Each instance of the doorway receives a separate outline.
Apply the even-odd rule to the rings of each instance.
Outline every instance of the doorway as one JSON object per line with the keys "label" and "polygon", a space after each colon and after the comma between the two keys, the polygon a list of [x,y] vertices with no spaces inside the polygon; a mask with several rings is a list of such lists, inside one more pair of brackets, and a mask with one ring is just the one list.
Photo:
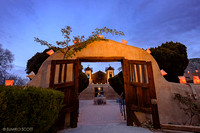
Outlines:
{"label": "doorway", "polygon": [[[123,73],[124,79],[125,101],[126,101],[127,123],[128,126],[132,126],[134,121],[136,125],[140,126],[140,122],[135,114],[135,112],[140,112],[144,113],[151,114],[153,119],[153,124],[154,128],[160,128],[160,124],[158,112],[156,95],[155,90],[155,89],[152,66],[151,62],[146,61],[142,61],[128,60],[121,57],[83,57],[84,58],[80,58],[73,60],[62,60],[52,61],[51,67],[50,86],[54,87],[55,69],[56,63],[60,64],[59,75],[62,75],[62,64],[65,64],[71,61],[74,65],[73,74],[74,72],[74,82],[70,84],[73,88],[74,85],[75,90],[76,91],[72,93],[73,96],[74,94],[73,101],[72,110],[72,116],[71,122],[74,128],[75,127],[77,126],[77,121],[78,117],[77,112],[78,102],[79,102],[77,94],[78,94],[78,72],[79,64],[82,62],[117,62],[115,61],[121,62],[122,66]],[[58,90],[60,86],[61,87],[64,88],[69,83],[66,83],[62,84],[56,84]],[[133,78],[137,78],[134,81]],[[66,94],[66,95],[70,95],[71,94]],[[67,99],[65,99],[66,101],[67,103]]]}

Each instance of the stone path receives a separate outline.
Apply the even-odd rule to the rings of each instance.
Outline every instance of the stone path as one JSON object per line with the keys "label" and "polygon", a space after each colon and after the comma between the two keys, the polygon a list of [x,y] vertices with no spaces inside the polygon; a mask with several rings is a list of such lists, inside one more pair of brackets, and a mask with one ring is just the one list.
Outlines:
{"label": "stone path", "polygon": [[123,118],[120,113],[119,108],[119,104],[114,100],[107,100],[107,104],[105,105],[93,105],[93,101],[91,100],[81,100],[79,106],[80,104],[79,110],[79,114],[78,127],[73,129],[68,129],[58,132],[61,133],[152,133],[150,130],[138,127],[126,126],[126,121],[123,120]]}

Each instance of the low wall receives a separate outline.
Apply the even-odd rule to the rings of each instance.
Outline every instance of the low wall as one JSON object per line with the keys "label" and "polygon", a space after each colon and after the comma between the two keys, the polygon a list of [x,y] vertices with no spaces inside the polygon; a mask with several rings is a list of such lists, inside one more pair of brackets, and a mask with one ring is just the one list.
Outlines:
{"label": "low wall", "polygon": [[[166,124],[168,123],[181,124],[185,123],[188,118],[185,114],[183,110],[181,109],[178,101],[174,99],[174,94],[176,93],[186,96],[186,92],[190,94],[193,94],[192,87],[191,89],[190,85],[185,84],[181,84],[168,82],[166,86],[166,84],[162,87],[164,88],[160,88],[160,91],[157,91],[158,107],[159,115],[161,124],[165,123]],[[193,87],[197,94],[197,98],[195,102],[200,103],[200,85],[196,85],[192,84],[195,86]],[[194,123],[197,122],[194,118]]]}

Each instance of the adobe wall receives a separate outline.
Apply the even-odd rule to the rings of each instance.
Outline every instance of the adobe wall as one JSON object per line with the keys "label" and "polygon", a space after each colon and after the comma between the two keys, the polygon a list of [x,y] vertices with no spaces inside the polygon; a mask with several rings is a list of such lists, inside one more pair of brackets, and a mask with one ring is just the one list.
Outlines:
{"label": "adobe wall", "polygon": [[[153,72],[158,103],[158,108],[160,120],[161,123],[181,123],[187,119],[185,115],[179,108],[176,101],[173,99],[174,93],[178,93],[177,92],[182,94],[186,91],[190,93],[192,93],[191,89],[188,85],[184,85],[176,83],[167,82],[161,74],[157,63],[153,57],[148,53],[142,49],[136,47],[123,44],[115,41],[110,40],[108,41],[97,41],[90,44],[84,49],[76,54],[72,59],[75,59],[79,57],[124,57],[125,59],[134,60],[151,61],[152,63]],[[57,52],[50,56],[42,65],[39,70],[37,75],[33,78],[33,80],[28,83],[28,85],[33,86],[40,86],[46,88],[48,88],[49,82],[50,68],[50,64],[51,60],[54,60],[63,59],[63,55],[61,53]],[[199,104],[200,102],[200,85],[196,85],[195,88],[197,92]]]}

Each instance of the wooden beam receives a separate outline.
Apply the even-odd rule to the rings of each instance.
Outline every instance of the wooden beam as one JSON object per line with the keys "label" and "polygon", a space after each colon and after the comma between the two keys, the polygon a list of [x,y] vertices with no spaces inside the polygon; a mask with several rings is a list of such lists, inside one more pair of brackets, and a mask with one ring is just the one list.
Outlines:
{"label": "wooden beam", "polygon": [[131,107],[131,110],[145,113],[151,114],[152,113],[152,109],[151,108],[147,108],[141,107],[135,105],[131,105],[130,109]]}
{"label": "wooden beam", "polygon": [[[75,85],[75,82],[73,81],[69,81],[71,82],[60,83],[54,84],[54,88],[56,89],[60,89],[58,90],[62,89],[67,89],[67,87]],[[63,88],[63,87],[64,87],[65,88]]]}
{"label": "wooden beam", "polygon": [[63,78],[64,82],[66,82],[67,72],[67,64],[65,64],[64,71],[64,80]]}
{"label": "wooden beam", "polygon": [[183,131],[196,132],[200,132],[200,127],[198,126],[193,126],[179,125],[165,124],[163,124],[161,125],[162,129],[167,129],[172,130]]}
{"label": "wooden beam", "polygon": [[131,115],[130,115],[132,120],[134,120],[131,122],[134,122],[136,126],[141,126],[141,124],[134,112],[135,111],[131,111]]}
{"label": "wooden beam", "polygon": [[122,57],[79,57],[78,60],[79,58],[80,62],[112,62],[123,61],[121,60],[125,58]]}
{"label": "wooden beam", "polygon": [[[148,78],[150,89],[150,98],[153,99],[157,99],[156,96],[155,86],[154,82],[154,78],[153,73],[152,64],[151,62],[147,62],[147,68]],[[152,111],[153,125],[155,129],[159,129],[160,127],[160,123],[158,109],[157,104],[151,104]]]}
{"label": "wooden beam", "polygon": [[63,64],[60,64],[59,70],[58,83],[60,83],[62,79],[62,72]]}
{"label": "wooden beam", "polygon": [[129,84],[136,87],[141,87],[148,88],[149,86],[149,84],[144,83],[132,82]]}
{"label": "wooden beam", "polygon": [[146,61],[134,60],[128,60],[128,63],[131,64],[142,65],[146,65],[147,62]]}
{"label": "wooden beam", "polygon": [[56,61],[54,60],[52,60],[51,63],[50,75],[49,88],[54,88],[55,72],[56,66]]}
{"label": "wooden beam", "polygon": [[123,58],[122,66],[123,70],[124,84],[124,91],[125,95],[126,107],[127,121],[127,126],[133,126],[133,122],[131,118],[131,112],[130,108],[129,104],[130,106],[129,93],[130,88],[129,85],[130,81],[129,76],[129,71],[128,60],[124,59]]}
{"label": "wooden beam", "polygon": [[73,65],[74,75],[75,88],[74,93],[74,103],[73,101],[74,105],[74,108],[72,113],[71,114],[71,126],[72,128],[76,128],[77,127],[78,117],[78,109],[79,101],[78,97],[79,81],[79,66],[80,62],[78,58],[75,62],[74,67]]}

